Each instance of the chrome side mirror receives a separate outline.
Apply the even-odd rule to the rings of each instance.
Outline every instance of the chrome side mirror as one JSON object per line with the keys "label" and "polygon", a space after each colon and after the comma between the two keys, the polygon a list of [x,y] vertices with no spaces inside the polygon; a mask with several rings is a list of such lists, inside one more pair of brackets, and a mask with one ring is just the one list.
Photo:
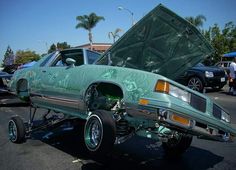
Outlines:
{"label": "chrome side mirror", "polygon": [[66,65],[67,63],[70,67],[74,67],[76,62],[75,60],[71,58],[67,58],[66,61]]}

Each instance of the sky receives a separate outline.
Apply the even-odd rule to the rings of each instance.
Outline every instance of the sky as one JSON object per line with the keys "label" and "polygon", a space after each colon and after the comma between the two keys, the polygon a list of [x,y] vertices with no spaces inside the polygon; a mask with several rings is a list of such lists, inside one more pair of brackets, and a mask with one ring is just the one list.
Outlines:
{"label": "sky", "polygon": [[77,23],[76,16],[83,15],[88,15],[93,12],[99,16],[103,16],[105,20],[98,23],[96,27],[92,30],[93,34],[93,42],[100,43],[110,43],[113,41],[108,38],[108,33],[118,28],[122,29],[124,34],[131,26],[132,22],[130,13],[126,10],[118,10],[118,7],[121,6],[133,12],[135,23],[160,3],[173,11],[182,17],[193,16],[195,17],[200,14],[205,16],[207,20],[202,28],[207,29],[217,23],[222,29],[227,22],[232,21],[236,24],[236,0],[0,0],[0,64],[2,61],[8,45],[9,45],[15,54],[17,50],[32,50],[39,54],[46,53],[51,44],[59,42],[66,42],[72,46],[76,46],[88,43],[88,32],[83,29],[76,29],[75,27]]}

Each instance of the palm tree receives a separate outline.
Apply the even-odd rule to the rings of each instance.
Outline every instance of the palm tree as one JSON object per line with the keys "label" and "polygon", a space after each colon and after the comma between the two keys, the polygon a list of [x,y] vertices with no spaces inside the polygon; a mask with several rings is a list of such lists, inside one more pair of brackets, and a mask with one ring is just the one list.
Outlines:
{"label": "palm tree", "polygon": [[109,40],[112,36],[113,40],[113,43],[115,43],[116,39],[117,38],[121,37],[119,36],[119,32],[122,32],[122,29],[118,28],[113,32],[109,32],[108,34]]}
{"label": "palm tree", "polygon": [[92,13],[88,15],[78,16],[77,15],[76,19],[79,23],[76,25],[76,29],[81,28],[82,28],[88,31],[89,32],[88,34],[90,45],[91,50],[92,48],[93,39],[92,32],[92,28],[94,28],[99,21],[104,20],[105,20],[105,18],[101,16],[98,16],[94,13]]}
{"label": "palm tree", "polygon": [[203,15],[198,15],[195,17],[190,17],[192,16],[184,18],[187,20],[200,30],[200,27],[202,27],[204,22],[205,20],[206,22],[206,17]]}

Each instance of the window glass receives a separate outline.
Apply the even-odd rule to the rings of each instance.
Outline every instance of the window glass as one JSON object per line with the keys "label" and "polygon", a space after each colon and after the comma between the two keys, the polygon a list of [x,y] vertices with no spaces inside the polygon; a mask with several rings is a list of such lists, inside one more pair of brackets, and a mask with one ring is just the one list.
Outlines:
{"label": "window glass", "polygon": [[41,67],[45,66],[54,54],[55,53],[51,53],[44,57],[46,59],[40,64],[40,68]]}
{"label": "window glass", "polygon": [[66,59],[69,58],[73,59],[77,62],[75,62],[75,66],[79,66],[84,64],[84,60],[83,53],[82,49],[76,49],[78,50],[72,49],[74,50],[69,50],[63,51],[61,52],[62,62],[62,63],[66,63]]}
{"label": "window glass", "polygon": [[61,67],[66,66],[66,62],[65,64],[62,60],[62,56],[59,54],[56,58],[52,63],[50,66],[55,67]]}
{"label": "window glass", "polygon": [[87,50],[86,49],[87,53],[88,64],[93,64],[100,56],[100,54],[92,51]]}

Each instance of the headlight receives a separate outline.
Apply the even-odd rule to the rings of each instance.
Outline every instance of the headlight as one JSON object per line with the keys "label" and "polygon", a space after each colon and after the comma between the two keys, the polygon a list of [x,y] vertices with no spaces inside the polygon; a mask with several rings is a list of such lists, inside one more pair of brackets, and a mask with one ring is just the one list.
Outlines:
{"label": "headlight", "polygon": [[214,77],[214,76],[213,72],[205,71],[205,76],[208,77]]}
{"label": "headlight", "polygon": [[157,85],[156,83],[155,91],[160,92],[166,93],[174,97],[181,99],[182,101],[190,103],[191,93],[188,92],[180,88],[173,85],[168,82],[162,80],[158,80]]}
{"label": "headlight", "polygon": [[230,115],[224,111],[222,109],[221,115],[221,119],[224,121],[228,123],[230,122]]}
{"label": "headlight", "polygon": [[213,107],[213,116],[217,118],[218,119],[220,119],[228,123],[230,122],[230,115],[226,112],[220,107],[218,105],[214,104]]}

